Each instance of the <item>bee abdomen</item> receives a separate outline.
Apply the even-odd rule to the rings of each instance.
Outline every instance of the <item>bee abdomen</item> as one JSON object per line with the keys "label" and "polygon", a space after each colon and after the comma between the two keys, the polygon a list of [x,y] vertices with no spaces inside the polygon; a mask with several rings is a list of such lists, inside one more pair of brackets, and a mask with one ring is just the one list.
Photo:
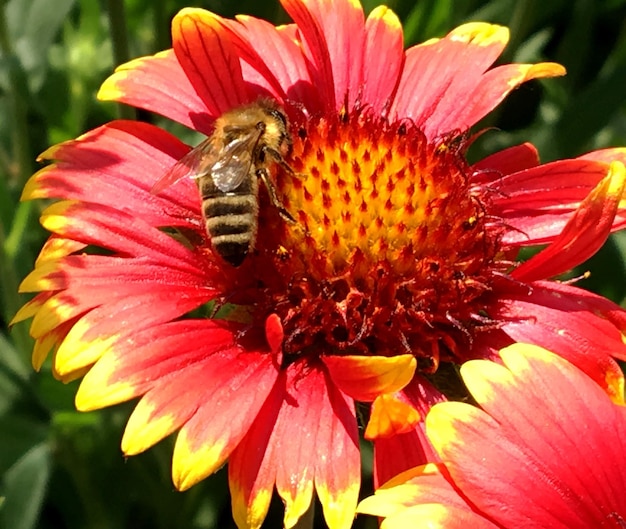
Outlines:
{"label": "bee abdomen", "polygon": [[255,196],[251,195],[225,195],[217,197],[208,198],[203,201],[203,210],[205,218],[206,231],[210,237],[212,246],[215,252],[232,266],[239,266],[243,261],[253,246],[256,237],[258,206]]}

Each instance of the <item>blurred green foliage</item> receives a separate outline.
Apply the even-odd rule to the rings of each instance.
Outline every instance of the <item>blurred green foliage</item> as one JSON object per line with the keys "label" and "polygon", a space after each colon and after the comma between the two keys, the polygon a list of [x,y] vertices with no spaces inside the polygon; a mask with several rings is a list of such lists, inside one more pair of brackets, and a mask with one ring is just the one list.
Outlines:
{"label": "blurred green foliage", "polygon": [[[48,363],[39,375],[30,368],[31,341],[25,323],[8,330],[6,325],[26,298],[17,294],[18,284],[30,270],[46,235],[37,222],[42,203],[19,203],[20,192],[27,178],[37,169],[36,156],[52,144],[67,140],[118,116],[134,117],[134,110],[96,101],[95,94],[100,84],[120,62],[169,47],[169,20],[186,2],[179,0],[3,0],[0,5],[0,494],[0,527],[9,529],[187,528],[233,528],[224,471],[184,493],[174,492],[170,476],[171,441],[165,441],[145,454],[124,461],[118,446],[131,405],[93,413],[76,413],[72,402],[77,383],[63,385],[52,379]],[[533,62],[547,60],[563,63],[569,69],[567,78],[525,84],[480,125],[499,129],[482,137],[473,155],[478,156],[523,141],[533,141],[545,160],[574,156],[599,147],[626,145],[626,0],[524,0],[393,0],[387,4],[403,19],[406,46],[443,34],[464,21],[481,20],[509,25],[512,39],[501,61]],[[592,276],[584,285],[621,303],[626,295],[625,267],[626,237],[617,235],[580,270],[592,270]],[[245,12],[280,24],[289,20],[277,2],[216,0],[193,3],[228,17]],[[280,505],[275,505],[265,526],[280,526]],[[142,118],[173,128],[159,118],[142,114]],[[367,13],[377,5],[377,0],[364,0]],[[375,522],[359,520],[358,527],[376,527]]]}

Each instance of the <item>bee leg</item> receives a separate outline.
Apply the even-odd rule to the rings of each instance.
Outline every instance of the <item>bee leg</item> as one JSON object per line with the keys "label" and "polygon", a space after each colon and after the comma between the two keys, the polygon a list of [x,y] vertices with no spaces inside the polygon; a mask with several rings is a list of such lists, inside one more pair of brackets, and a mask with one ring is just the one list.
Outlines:
{"label": "bee leg", "polygon": [[286,172],[292,176],[295,176],[296,174],[292,167],[286,162],[280,152],[279,152],[274,149],[267,147],[263,147],[264,154],[269,154],[276,163]]}
{"label": "bee leg", "polygon": [[272,204],[278,211],[282,218],[286,221],[292,223],[296,223],[296,221],[293,217],[278,198],[276,194],[275,190],[269,179],[268,173],[266,169],[262,168],[262,169],[257,170],[257,176],[261,178],[268,192],[269,197]]}

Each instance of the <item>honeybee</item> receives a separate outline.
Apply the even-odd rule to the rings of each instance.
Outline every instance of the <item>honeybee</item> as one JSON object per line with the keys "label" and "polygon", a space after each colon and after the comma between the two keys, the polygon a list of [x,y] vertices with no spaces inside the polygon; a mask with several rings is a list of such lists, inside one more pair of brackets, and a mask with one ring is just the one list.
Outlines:
{"label": "honeybee", "polygon": [[276,164],[292,176],[294,172],[284,159],[291,145],[288,120],[284,111],[273,101],[262,99],[257,102],[230,110],[216,120],[214,132],[182,158],[156,182],[151,191],[155,194],[185,177],[197,179],[206,231],[214,252],[234,267],[238,267],[254,248],[258,229],[259,197],[259,179],[263,181],[271,202],[286,221],[296,222],[279,200],[270,179],[270,168]]}

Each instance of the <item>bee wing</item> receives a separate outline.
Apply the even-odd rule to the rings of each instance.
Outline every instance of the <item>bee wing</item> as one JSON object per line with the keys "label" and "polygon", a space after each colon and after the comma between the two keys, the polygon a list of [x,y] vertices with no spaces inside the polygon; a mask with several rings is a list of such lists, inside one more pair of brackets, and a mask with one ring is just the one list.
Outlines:
{"label": "bee wing", "polygon": [[164,174],[155,182],[151,189],[151,194],[158,194],[170,186],[184,178],[199,178],[208,172],[214,164],[218,158],[218,150],[213,138],[209,137],[203,141],[190,151],[177,162]]}
{"label": "bee wing", "polygon": [[216,187],[221,191],[225,193],[229,192],[239,187],[250,172],[253,161],[253,155],[262,132],[256,128],[251,131],[237,137],[228,143],[210,169],[211,176]]}

